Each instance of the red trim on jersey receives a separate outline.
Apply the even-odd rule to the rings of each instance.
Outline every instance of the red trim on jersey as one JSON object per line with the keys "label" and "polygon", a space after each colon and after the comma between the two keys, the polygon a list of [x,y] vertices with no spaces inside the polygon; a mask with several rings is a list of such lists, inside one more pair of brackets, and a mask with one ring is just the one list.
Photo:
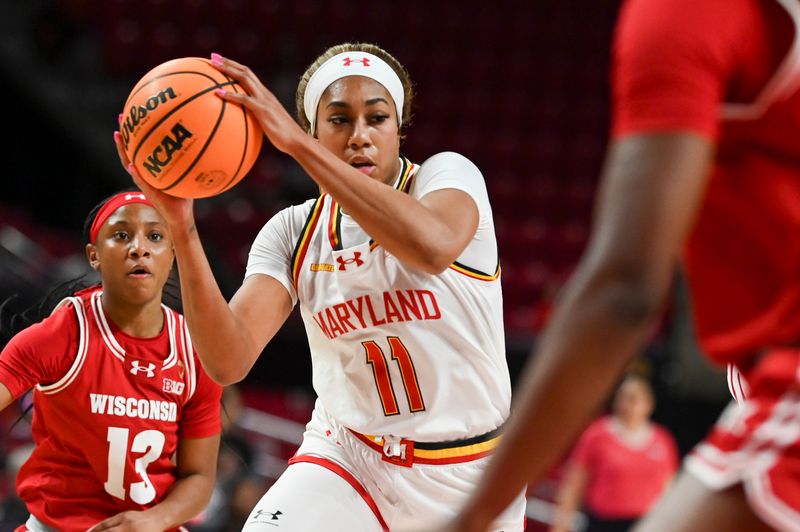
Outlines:
{"label": "red trim on jersey", "polygon": [[[62,301],[66,301],[71,302],[75,311],[78,325],[78,348],[75,360],[73,364],[63,378],[56,382],[50,385],[36,385],[40,392],[50,395],[57,393],[68,387],[75,379],[83,366],[87,356],[88,350],[88,328],[86,311],[82,299],[75,297],[70,297]],[[57,309],[61,304],[60,302]]]}
{"label": "red trim on jersey", "polygon": [[328,227],[328,234],[331,247],[333,250],[337,250],[341,249],[341,236],[340,232],[341,208],[337,202],[331,198],[332,202],[330,211]]}
{"label": "red trim on jersey", "polygon": [[321,218],[322,208],[326,194],[322,194],[315,202],[312,208],[300,238],[298,242],[292,258],[292,277],[296,291],[299,291],[299,275],[307,252],[317,224]]}
{"label": "red trim on jersey", "polygon": [[169,328],[168,330],[170,342],[170,352],[168,357],[164,361],[162,365],[162,370],[168,369],[172,367],[177,363],[178,355],[176,332],[176,317],[171,313],[169,309],[162,304],[162,310],[164,310],[166,322]]}
{"label": "red trim on jersey", "polygon": [[746,382],[743,378],[741,372],[735,364],[727,364],[727,378],[729,391],[736,402],[741,403],[748,397],[748,386]]}
{"label": "red trim on jersey", "polygon": [[340,465],[328,459],[309,455],[297,455],[288,460],[289,465],[297,463],[310,463],[318,465],[325,468],[341,477],[351,485],[361,496],[372,511],[384,531],[389,531],[389,528],[386,524],[374,500],[361,483],[356,477]]}
{"label": "red trim on jersey", "polygon": [[488,274],[464,265],[456,261],[451,264],[449,268],[458,273],[477,280],[486,281],[492,281],[496,280],[500,277],[501,269],[499,259],[494,274]]}
{"label": "red trim on jersey", "polygon": [[193,397],[197,386],[197,376],[195,364],[193,347],[189,333],[188,327],[183,316],[178,314],[178,323],[180,328],[182,347],[181,354],[187,375],[187,380],[189,387],[187,400]]}
{"label": "red trim on jersey", "polygon": [[101,298],[102,292],[95,292],[91,294],[90,299],[95,320],[99,331],[103,340],[111,353],[121,361],[125,362],[125,351],[117,340],[109,324],[104,311]]}

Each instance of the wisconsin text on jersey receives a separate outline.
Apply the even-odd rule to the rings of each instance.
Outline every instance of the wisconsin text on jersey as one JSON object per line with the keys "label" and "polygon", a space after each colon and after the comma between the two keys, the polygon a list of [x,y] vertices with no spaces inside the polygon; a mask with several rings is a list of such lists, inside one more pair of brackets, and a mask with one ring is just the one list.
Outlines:
{"label": "wisconsin text on jersey", "polygon": [[409,321],[439,320],[442,316],[435,294],[429,290],[409,290],[384,291],[381,296],[366,294],[326,308],[318,312],[313,318],[324,334],[331,339],[354,330],[377,326],[389,323]]}
{"label": "wisconsin text on jersey", "polygon": [[177,404],[173,402],[157,400],[140,399],[129,397],[90,393],[91,413],[143,419],[149,419],[172,422],[177,420]]}

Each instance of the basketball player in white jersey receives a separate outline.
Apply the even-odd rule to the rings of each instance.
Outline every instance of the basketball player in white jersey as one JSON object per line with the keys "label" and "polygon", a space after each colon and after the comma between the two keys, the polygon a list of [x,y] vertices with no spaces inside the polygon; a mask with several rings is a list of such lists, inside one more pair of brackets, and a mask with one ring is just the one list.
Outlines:
{"label": "basketball player in white jersey", "polygon": [[[428,530],[455,515],[480,475],[509,413],[511,391],[505,355],[499,263],[491,210],[482,174],[472,162],[455,153],[438,153],[419,166],[399,155],[403,126],[408,124],[412,93],[407,71],[389,54],[375,45],[347,44],[331,47],[310,66],[297,88],[298,115],[305,132],[247,67],[213,54],[211,63],[244,86],[249,96],[217,90],[221,98],[245,105],[256,117],[273,145],[295,158],[320,187],[321,196],[278,213],[263,228],[252,246],[244,284],[227,305],[215,282],[195,230],[191,201],[170,197],[150,188],[133,173],[136,183],[156,201],[173,230],[188,323],[202,361],[213,378],[226,385],[242,379],[298,301],[306,328],[313,361],[313,385],[319,397],[301,446],[287,470],[253,510],[244,530]],[[523,492],[494,523],[494,530],[523,530],[525,498]]]}

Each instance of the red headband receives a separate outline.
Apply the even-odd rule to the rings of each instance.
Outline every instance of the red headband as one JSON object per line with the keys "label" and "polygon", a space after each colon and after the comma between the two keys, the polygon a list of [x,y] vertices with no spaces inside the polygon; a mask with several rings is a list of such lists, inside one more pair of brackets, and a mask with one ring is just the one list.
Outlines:
{"label": "red headband", "polygon": [[95,217],[90,230],[90,243],[94,244],[100,229],[104,222],[118,209],[123,206],[136,203],[140,203],[153,206],[152,202],[146,198],[144,194],[140,192],[122,192],[110,198],[99,210]]}

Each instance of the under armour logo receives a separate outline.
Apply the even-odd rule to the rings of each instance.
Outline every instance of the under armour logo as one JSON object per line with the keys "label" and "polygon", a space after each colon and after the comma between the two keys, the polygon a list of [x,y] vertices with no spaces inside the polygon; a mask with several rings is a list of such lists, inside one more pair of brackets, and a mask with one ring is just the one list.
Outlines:
{"label": "under armour logo", "polygon": [[154,363],[150,363],[146,366],[142,366],[139,361],[135,360],[131,362],[132,367],[130,370],[130,374],[136,375],[142,371],[146,372],[146,376],[150,378],[155,376],[154,370],[156,366]]}
{"label": "under armour logo", "polygon": [[360,257],[362,252],[356,251],[352,258],[345,259],[340,256],[336,260],[339,265],[338,270],[341,271],[346,271],[347,265],[351,264],[355,264],[356,267],[359,267],[365,263]]}
{"label": "under armour logo", "polygon": [[144,194],[140,193],[129,193],[131,194],[126,194],[124,197],[126,201],[130,201],[131,199],[136,198],[143,200],[147,200]]}
{"label": "under armour logo", "polygon": [[251,522],[268,524],[272,526],[278,526],[278,524],[268,522],[279,520],[279,516],[283,513],[278,509],[275,513],[259,509],[256,513],[252,518]]}
{"label": "under armour logo", "polygon": [[343,66],[351,66],[352,63],[360,63],[365,67],[369,67],[371,66],[368,58],[357,59],[353,59],[349,57],[345,57],[343,60]]}

